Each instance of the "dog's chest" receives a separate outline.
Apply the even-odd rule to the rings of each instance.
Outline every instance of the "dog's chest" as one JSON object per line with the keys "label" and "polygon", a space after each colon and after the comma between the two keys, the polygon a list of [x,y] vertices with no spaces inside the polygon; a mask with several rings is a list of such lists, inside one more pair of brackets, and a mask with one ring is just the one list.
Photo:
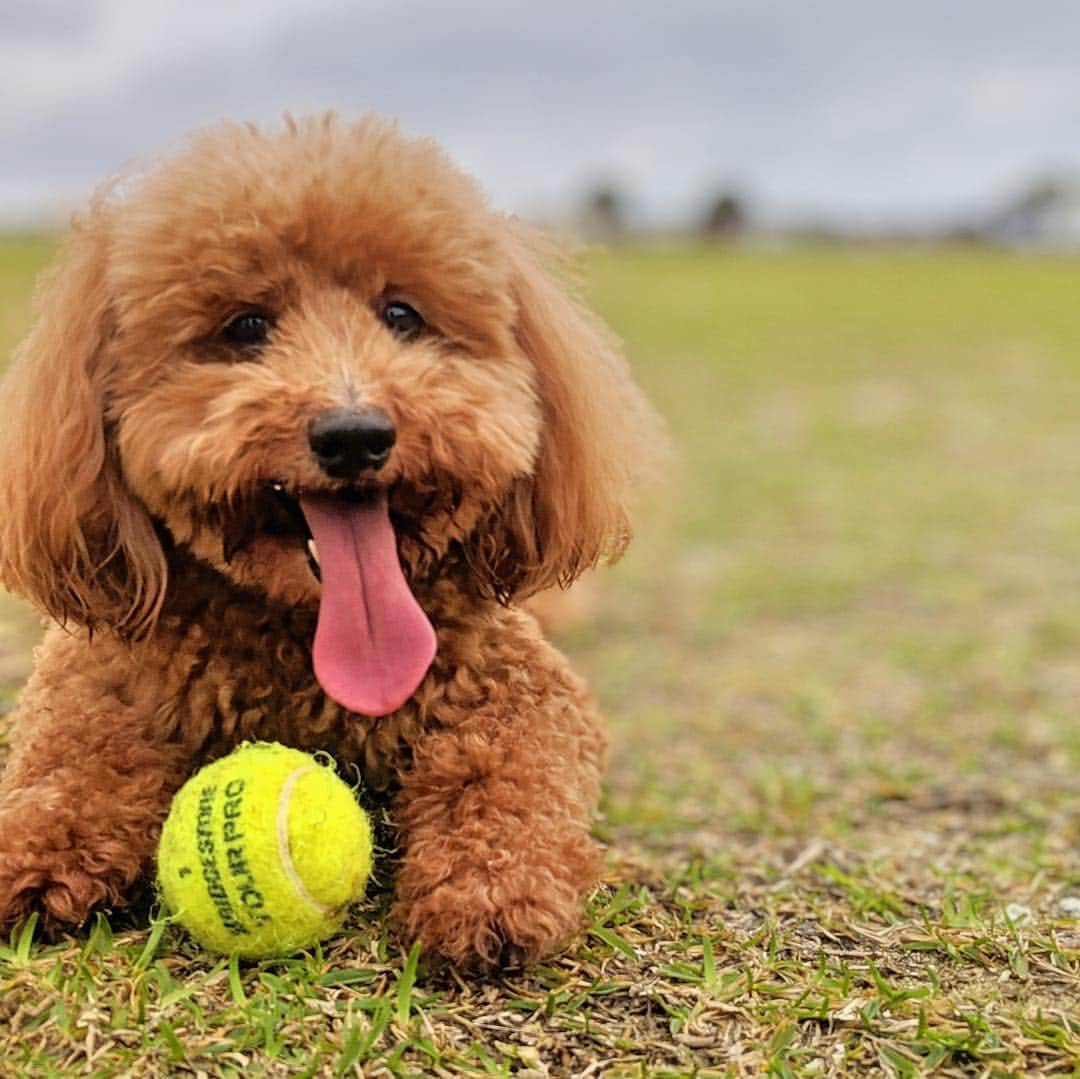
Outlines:
{"label": "dog's chest", "polygon": [[406,732],[415,726],[408,706],[394,715],[375,718],[351,714],[326,695],[314,676],[311,652],[315,621],[309,612],[258,609],[220,597],[207,602],[198,613],[168,614],[160,623],[153,654],[165,659],[159,685],[165,691],[158,706],[162,720],[200,756],[216,756],[244,740],[271,740],[309,750],[325,749],[343,760],[360,763],[369,783],[382,787],[399,768],[407,746]]}

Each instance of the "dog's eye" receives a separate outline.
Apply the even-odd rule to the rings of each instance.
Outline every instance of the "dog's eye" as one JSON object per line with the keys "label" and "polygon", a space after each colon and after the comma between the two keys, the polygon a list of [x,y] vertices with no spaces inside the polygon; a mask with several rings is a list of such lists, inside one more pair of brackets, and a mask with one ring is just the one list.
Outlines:
{"label": "dog's eye", "polygon": [[410,340],[418,335],[425,326],[424,318],[409,304],[396,300],[392,300],[386,304],[382,311],[382,320],[387,326],[399,339]]}
{"label": "dog's eye", "polygon": [[235,316],[222,328],[221,335],[229,344],[242,347],[258,347],[265,343],[273,326],[273,319],[262,311],[246,311]]}

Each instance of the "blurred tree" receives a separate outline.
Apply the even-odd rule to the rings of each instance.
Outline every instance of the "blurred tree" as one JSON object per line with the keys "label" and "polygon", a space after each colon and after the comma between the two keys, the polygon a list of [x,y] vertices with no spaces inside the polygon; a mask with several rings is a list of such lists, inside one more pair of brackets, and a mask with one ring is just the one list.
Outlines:
{"label": "blurred tree", "polygon": [[748,216],[744,201],[741,196],[731,190],[724,190],[719,193],[710,204],[701,225],[700,231],[705,236],[718,239],[729,239],[739,235],[747,228]]}
{"label": "blurred tree", "polygon": [[1014,199],[1010,208],[1015,212],[1023,212],[1036,213],[1045,211],[1068,199],[1074,193],[1076,185],[1060,177],[1041,177],[1032,182],[1027,189]]}
{"label": "blurred tree", "polygon": [[1080,248],[1080,178],[1068,175],[1036,177],[985,220],[981,231],[987,239],[1016,246],[1055,247],[1074,249]]}
{"label": "blurred tree", "polygon": [[620,190],[613,183],[603,183],[596,186],[587,194],[584,209],[584,226],[589,235],[605,239],[617,238],[625,232],[625,200]]}

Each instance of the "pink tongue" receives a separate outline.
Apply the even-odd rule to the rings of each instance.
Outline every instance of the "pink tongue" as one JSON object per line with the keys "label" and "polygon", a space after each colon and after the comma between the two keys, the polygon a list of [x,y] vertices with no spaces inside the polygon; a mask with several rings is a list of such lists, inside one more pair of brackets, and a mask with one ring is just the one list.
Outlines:
{"label": "pink tongue", "polygon": [[419,686],[435,655],[436,639],[432,626],[407,585],[399,563],[385,494],[372,501],[359,504],[328,496],[303,496],[300,503],[318,550],[322,582],[322,595],[314,646],[314,668],[320,684],[331,697],[351,711],[370,716],[383,716],[399,708]]}

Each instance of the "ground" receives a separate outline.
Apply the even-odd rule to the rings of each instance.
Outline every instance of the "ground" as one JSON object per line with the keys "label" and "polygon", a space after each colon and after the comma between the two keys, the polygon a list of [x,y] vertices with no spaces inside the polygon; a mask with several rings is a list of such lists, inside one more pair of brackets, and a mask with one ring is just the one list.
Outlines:
{"label": "ground", "polygon": [[[808,250],[761,252],[679,247],[609,251],[585,261],[590,297],[624,337],[637,371],[671,424],[679,453],[643,506],[638,538],[627,560],[596,583],[586,616],[559,641],[596,688],[613,728],[615,749],[599,834],[610,845],[605,883],[590,902],[590,930],[562,957],[518,975],[478,980],[430,970],[380,929],[386,896],[377,891],[338,940],[289,962],[239,964],[206,956],[148,910],[112,917],[52,946],[37,941],[29,926],[0,951],[0,1055],[17,1074],[398,1075],[1080,1075],[1080,292],[1080,262],[970,250]],[[30,240],[0,245],[0,354],[26,327],[31,273],[48,256],[49,244]],[[11,704],[35,634],[34,619],[10,599],[0,606],[0,701]]]}

